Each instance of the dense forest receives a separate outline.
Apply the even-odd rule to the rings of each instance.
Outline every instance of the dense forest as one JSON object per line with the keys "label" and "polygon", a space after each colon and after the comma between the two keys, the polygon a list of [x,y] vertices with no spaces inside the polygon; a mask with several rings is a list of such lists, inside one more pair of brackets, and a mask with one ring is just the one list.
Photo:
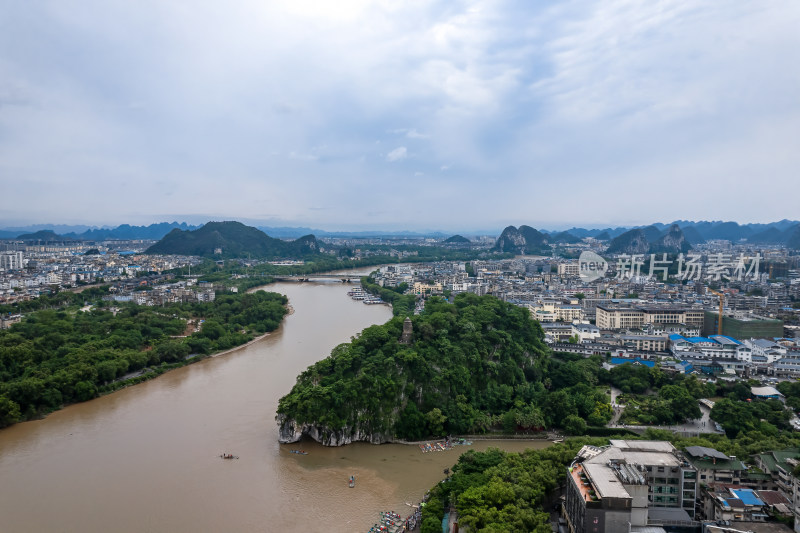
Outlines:
{"label": "dense forest", "polygon": [[506,412],[518,403],[525,412],[536,384],[540,384],[547,365],[548,353],[540,326],[530,319],[528,311],[494,298],[461,293],[450,304],[439,298],[430,298],[423,313],[413,318],[414,340],[410,345],[400,344],[403,319],[397,316],[386,324],[367,328],[350,343],[337,346],[330,355],[303,372],[291,392],[280,400],[278,410],[279,418],[300,425],[312,425],[327,434],[333,432],[366,435],[370,440],[413,439],[445,432],[463,432],[491,423],[490,415]]}
{"label": "dense forest", "polygon": [[286,312],[286,297],[278,294],[260,291],[250,294],[221,294],[213,302],[173,304],[162,307],[149,307],[119,303],[115,309],[103,306],[109,303],[98,300],[93,308],[85,312],[73,306],[59,309],[42,309],[28,314],[23,321],[0,333],[0,427],[36,417],[67,404],[87,400],[135,381],[143,380],[203,355],[241,345],[257,335],[277,329]]}

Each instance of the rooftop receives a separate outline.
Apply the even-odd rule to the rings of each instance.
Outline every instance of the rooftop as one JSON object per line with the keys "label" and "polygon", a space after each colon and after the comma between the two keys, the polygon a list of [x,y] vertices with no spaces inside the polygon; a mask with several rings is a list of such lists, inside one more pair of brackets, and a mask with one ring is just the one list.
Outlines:
{"label": "rooftop", "polygon": [[725,460],[729,460],[729,457],[723,453],[711,448],[700,446],[690,446],[685,449],[687,453],[693,457],[704,458],[702,457],[715,458]]}
{"label": "rooftop", "polygon": [[614,470],[605,464],[594,464],[591,463],[582,465],[584,469],[595,488],[599,498],[630,498],[631,496],[618,478]]}
{"label": "rooftop", "polygon": [[755,492],[751,489],[731,489],[731,493],[737,498],[742,501],[745,505],[756,506],[763,506],[764,502],[756,496]]}
{"label": "rooftop", "polygon": [[783,396],[778,390],[773,387],[769,386],[762,387],[751,387],[751,393],[755,396],[761,397],[774,396]]}
{"label": "rooftop", "polygon": [[660,466],[679,467],[682,463],[674,454],[675,449],[670,442],[652,441],[640,441],[610,440],[611,446],[598,455],[585,461],[585,463],[604,464],[611,462],[621,462],[629,465],[634,464],[648,466]]}

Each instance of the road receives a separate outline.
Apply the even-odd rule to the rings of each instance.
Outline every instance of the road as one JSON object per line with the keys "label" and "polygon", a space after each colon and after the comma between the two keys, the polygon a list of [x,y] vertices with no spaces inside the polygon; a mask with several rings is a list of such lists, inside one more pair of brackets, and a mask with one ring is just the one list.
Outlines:
{"label": "road", "polygon": [[[715,424],[710,418],[710,410],[701,404],[700,409],[702,414],[701,418],[688,421],[684,424],[668,426],[654,426],[650,425],[646,426],[626,425],[622,425],[618,424],[619,417],[625,408],[615,403],[615,399],[612,399],[612,409],[617,406],[614,416],[607,427],[631,429],[632,430],[660,429],[682,434],[691,435],[723,433],[715,429]],[[612,398],[615,398],[613,394],[614,391],[612,387]]]}
{"label": "road", "polygon": [[613,414],[612,418],[607,426],[612,427],[618,427],[619,418],[620,418],[624,410],[625,406],[617,403],[618,397],[622,394],[620,390],[612,386],[611,389],[611,406]]}

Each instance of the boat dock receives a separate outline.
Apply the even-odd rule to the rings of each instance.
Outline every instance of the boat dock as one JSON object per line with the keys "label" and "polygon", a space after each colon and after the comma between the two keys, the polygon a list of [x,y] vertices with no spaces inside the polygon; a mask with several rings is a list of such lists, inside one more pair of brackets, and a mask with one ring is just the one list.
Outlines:
{"label": "boat dock", "polygon": [[446,451],[452,449],[456,446],[463,445],[472,445],[472,442],[464,439],[445,439],[444,441],[440,441],[420,443],[419,446],[420,450],[424,453],[433,452]]}
{"label": "boat dock", "polygon": [[369,305],[382,304],[386,303],[379,297],[373,295],[364,290],[362,287],[355,287],[347,292],[348,296],[349,296],[354,300],[361,300],[365,304]]}
{"label": "boat dock", "polygon": [[412,514],[405,518],[393,511],[382,511],[380,514],[380,521],[372,526],[367,533],[399,533],[415,531],[421,520],[421,512],[419,506],[413,506],[415,509]]}

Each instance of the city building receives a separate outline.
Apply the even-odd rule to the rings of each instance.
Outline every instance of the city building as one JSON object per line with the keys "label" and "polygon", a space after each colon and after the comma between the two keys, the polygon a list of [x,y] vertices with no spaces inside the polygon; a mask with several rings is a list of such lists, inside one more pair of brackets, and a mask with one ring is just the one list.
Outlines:
{"label": "city building", "polygon": [[639,441],[611,440],[609,447],[601,448],[586,446],[581,450],[568,471],[564,508],[564,514],[570,531],[574,533],[608,533],[644,531],[659,531],[659,527],[665,524],[699,526],[693,519],[697,492],[697,471],[671,443],[663,441]]}
{"label": "city building", "polygon": [[667,307],[618,307],[613,305],[600,304],[596,305],[596,324],[602,329],[616,330],[621,329],[641,328],[646,324],[658,325],[663,324],[681,324],[691,327],[702,327],[704,315],[702,310],[698,309]]}

